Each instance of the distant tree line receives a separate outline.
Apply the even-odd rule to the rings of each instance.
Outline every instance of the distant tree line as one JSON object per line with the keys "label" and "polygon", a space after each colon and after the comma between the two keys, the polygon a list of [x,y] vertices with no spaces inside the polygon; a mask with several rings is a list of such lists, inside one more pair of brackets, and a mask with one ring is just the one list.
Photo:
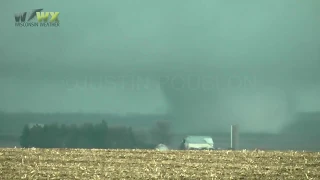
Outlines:
{"label": "distant tree line", "polygon": [[147,149],[154,148],[157,144],[162,143],[170,145],[172,136],[170,130],[170,124],[166,121],[158,121],[152,129],[148,130],[138,130],[134,131],[131,127],[121,126],[108,126],[107,122],[103,121],[97,124],[89,123],[85,123],[81,125],[49,124],[43,125],[35,125],[31,126],[27,124],[24,127],[20,139],[20,143],[21,147],[54,148],[80,148],[117,149],[131,149],[135,148],[140,149]]}

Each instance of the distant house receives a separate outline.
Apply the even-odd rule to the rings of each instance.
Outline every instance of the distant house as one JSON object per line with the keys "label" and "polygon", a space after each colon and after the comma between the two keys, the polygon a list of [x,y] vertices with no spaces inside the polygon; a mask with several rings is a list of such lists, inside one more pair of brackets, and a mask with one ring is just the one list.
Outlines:
{"label": "distant house", "polygon": [[184,138],[180,145],[180,149],[182,150],[203,149],[214,149],[214,144],[213,139],[209,136],[186,136],[188,137]]}

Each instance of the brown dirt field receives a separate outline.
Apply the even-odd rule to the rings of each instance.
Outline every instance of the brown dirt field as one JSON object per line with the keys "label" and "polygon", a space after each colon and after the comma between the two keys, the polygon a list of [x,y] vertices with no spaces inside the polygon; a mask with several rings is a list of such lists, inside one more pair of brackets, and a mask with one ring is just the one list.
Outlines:
{"label": "brown dirt field", "polygon": [[193,179],[268,179],[295,179],[299,180],[308,179],[320,179],[320,152],[299,152],[289,151],[285,152],[267,151],[163,151],[141,150],[95,150],[73,149],[18,149],[0,149],[0,179],[10,180],[17,179],[61,179],[65,180],[72,179],[82,179],[86,180],[93,179]]}

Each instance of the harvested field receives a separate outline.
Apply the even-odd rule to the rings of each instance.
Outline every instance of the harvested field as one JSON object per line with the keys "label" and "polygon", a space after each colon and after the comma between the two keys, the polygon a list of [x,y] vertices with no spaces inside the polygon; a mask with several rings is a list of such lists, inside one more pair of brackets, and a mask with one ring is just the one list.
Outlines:
{"label": "harvested field", "polygon": [[87,180],[92,179],[247,179],[295,179],[299,180],[306,179],[320,179],[320,153],[316,152],[296,152],[290,151],[286,152],[250,151],[163,151],[141,150],[95,150],[73,149],[18,149],[0,149],[0,179],[12,180],[15,179],[61,179],[65,180],[70,179],[83,179]]}

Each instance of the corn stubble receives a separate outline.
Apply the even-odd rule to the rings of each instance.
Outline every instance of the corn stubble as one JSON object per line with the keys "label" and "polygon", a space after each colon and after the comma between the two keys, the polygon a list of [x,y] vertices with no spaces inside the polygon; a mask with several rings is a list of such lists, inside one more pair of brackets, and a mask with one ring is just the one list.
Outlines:
{"label": "corn stubble", "polygon": [[0,179],[10,180],[17,179],[61,179],[65,180],[70,179],[174,179],[260,179],[320,179],[320,153],[316,152],[299,152],[289,151],[285,152],[277,151],[172,151],[134,150],[96,150],[74,149],[0,149]]}

